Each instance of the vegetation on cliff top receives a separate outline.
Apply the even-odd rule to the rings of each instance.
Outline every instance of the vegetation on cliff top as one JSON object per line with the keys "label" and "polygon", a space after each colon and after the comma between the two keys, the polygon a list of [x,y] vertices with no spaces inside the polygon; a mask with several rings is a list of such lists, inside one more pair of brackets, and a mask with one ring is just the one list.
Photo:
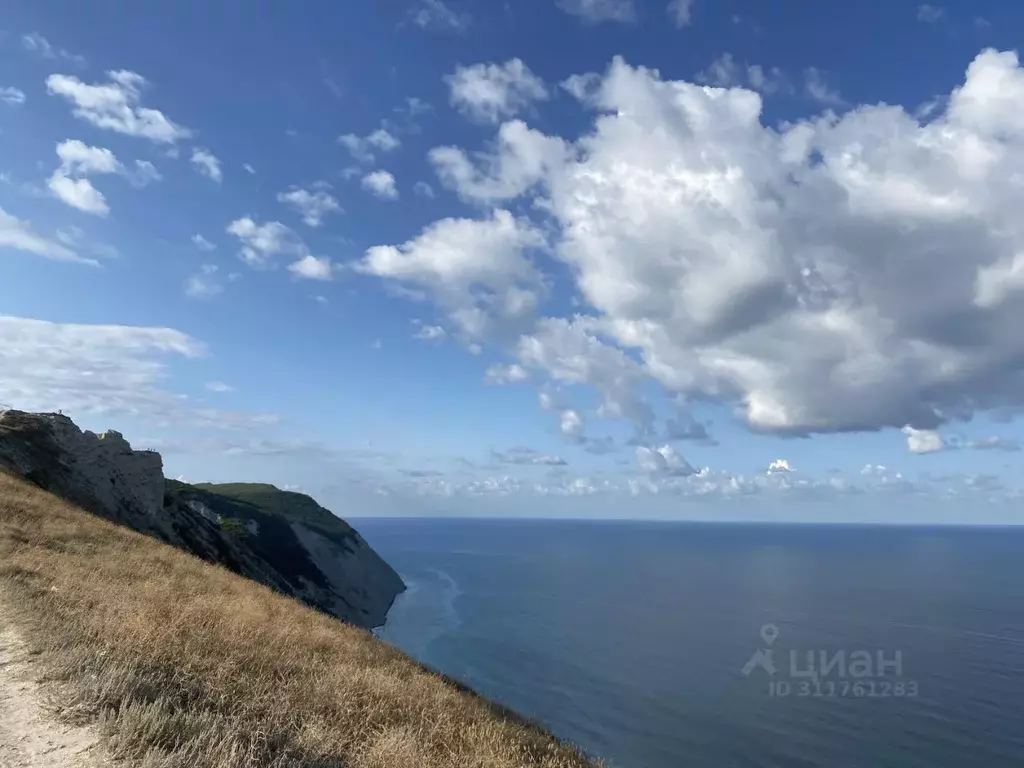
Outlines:
{"label": "vegetation on cliff top", "polygon": [[259,512],[284,518],[291,522],[301,523],[332,538],[344,537],[353,534],[353,529],[346,522],[321,506],[308,495],[279,489],[273,485],[258,483],[237,483],[217,484],[209,483],[189,484],[168,480],[168,492],[183,494],[196,498],[206,504],[212,511],[229,516],[244,516],[248,513]]}
{"label": "vegetation on cliff top", "polygon": [[0,594],[4,612],[35,647],[51,678],[65,688],[60,699],[65,716],[97,722],[113,755],[157,768],[180,766],[199,768],[314,766],[325,768],[585,768],[593,765],[582,754],[510,712],[425,669],[365,631],[340,622],[259,585],[147,537],[87,513],[30,484],[0,473]]}

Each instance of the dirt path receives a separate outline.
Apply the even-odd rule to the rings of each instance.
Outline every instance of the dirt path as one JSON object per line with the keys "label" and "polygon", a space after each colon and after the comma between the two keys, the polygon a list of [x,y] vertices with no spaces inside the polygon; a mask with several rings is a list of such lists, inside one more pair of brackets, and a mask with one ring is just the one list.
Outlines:
{"label": "dirt path", "polygon": [[33,666],[25,645],[0,615],[0,768],[109,768],[112,764],[102,757],[95,732],[91,728],[75,727],[57,722],[44,703],[44,694],[33,673]]}

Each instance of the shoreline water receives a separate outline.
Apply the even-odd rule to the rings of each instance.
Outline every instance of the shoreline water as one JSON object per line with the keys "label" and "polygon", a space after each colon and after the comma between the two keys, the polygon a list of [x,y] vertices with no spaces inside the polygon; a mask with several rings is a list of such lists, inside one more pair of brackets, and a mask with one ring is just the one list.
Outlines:
{"label": "shoreline water", "polygon": [[[447,520],[390,526],[384,521],[361,526],[372,543],[419,587],[411,602],[397,604],[382,636],[438,670],[450,674],[622,768],[741,765],[772,767],[803,763],[838,767],[890,764],[912,767],[1018,766],[1024,743],[1016,724],[1024,714],[1024,696],[1013,682],[1024,675],[1024,575],[1016,564],[1024,533],[985,528],[682,526],[556,524],[538,521]],[[780,629],[779,651],[817,649],[851,654],[861,649],[902,652],[905,679],[918,684],[917,697],[768,697],[768,678],[744,677],[741,667],[765,644],[758,631],[770,622]],[[446,574],[462,592],[453,603],[460,624],[446,623],[445,590],[452,586],[435,572]],[[422,629],[431,635],[425,646],[415,647]]]}

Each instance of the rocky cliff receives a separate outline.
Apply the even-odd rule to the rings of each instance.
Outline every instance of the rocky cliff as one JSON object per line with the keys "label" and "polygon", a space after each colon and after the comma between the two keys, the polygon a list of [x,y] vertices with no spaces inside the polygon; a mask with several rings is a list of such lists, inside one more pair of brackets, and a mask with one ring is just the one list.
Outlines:
{"label": "rocky cliff", "polygon": [[357,626],[368,628],[381,625],[395,597],[406,588],[399,577],[353,528],[305,495],[281,491],[267,484],[191,485],[164,479],[160,454],[152,451],[134,451],[121,434],[112,431],[100,434],[80,430],[68,416],[0,410],[0,469],[25,479],[92,512],[183,549],[207,561],[214,562]]}

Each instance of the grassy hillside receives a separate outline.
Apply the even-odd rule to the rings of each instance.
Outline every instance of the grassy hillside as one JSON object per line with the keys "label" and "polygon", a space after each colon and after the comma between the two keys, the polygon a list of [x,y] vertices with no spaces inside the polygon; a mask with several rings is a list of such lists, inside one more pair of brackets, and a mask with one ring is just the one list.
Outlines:
{"label": "grassy hillside", "polygon": [[311,766],[322,768],[583,768],[594,765],[571,747],[448,680],[426,670],[365,631],[346,625],[262,586],[147,537],[97,518],[39,489],[0,473],[0,609],[32,643],[51,676],[66,688],[61,700],[67,716],[97,722],[115,756],[145,762],[146,768],[261,768]]}
{"label": "grassy hillside", "polygon": [[300,522],[311,528],[332,536],[344,536],[352,533],[352,528],[346,523],[305,494],[280,490],[273,485],[254,483],[234,483],[222,484],[203,483],[190,485],[193,488],[212,493],[252,507],[265,513],[279,516],[294,522]]}

